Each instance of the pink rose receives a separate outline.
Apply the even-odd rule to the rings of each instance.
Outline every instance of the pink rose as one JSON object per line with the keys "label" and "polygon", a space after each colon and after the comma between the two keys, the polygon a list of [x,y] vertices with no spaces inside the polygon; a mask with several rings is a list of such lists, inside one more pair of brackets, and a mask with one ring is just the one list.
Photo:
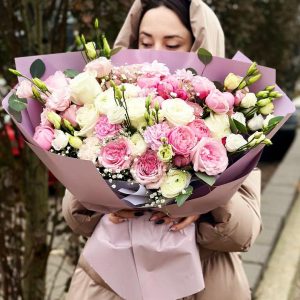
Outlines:
{"label": "pink rose", "polygon": [[186,103],[194,109],[194,113],[195,117],[202,117],[203,113],[203,108],[198,104],[193,102],[187,101]]}
{"label": "pink rose", "polygon": [[53,111],[47,108],[44,108],[42,113],[41,114],[41,121],[40,125],[46,126],[50,126],[52,125],[50,121],[49,123],[48,117],[48,114]]}
{"label": "pink rose", "polygon": [[64,119],[65,119],[71,123],[73,127],[76,127],[78,125],[76,121],[76,113],[79,107],[77,105],[73,104],[68,109],[63,112],[62,117]]}
{"label": "pink rose", "polygon": [[176,166],[180,168],[184,167],[190,164],[191,160],[191,159],[190,155],[186,156],[179,155],[175,156],[175,157],[173,161],[175,165]]}
{"label": "pink rose", "polygon": [[161,138],[167,138],[170,128],[167,123],[163,122],[164,123],[157,124],[146,128],[143,135],[144,135],[144,139],[146,143],[150,146],[151,149],[157,151],[162,144]]}
{"label": "pink rose", "polygon": [[160,76],[145,75],[140,77],[137,80],[137,84],[140,88],[144,89],[145,88],[147,89],[156,88],[158,84],[160,81]]}
{"label": "pink rose", "polygon": [[211,137],[211,133],[209,129],[206,125],[204,120],[200,119],[197,119],[192,122],[188,124],[188,127],[190,127],[194,133],[198,141],[199,141],[204,137]]}
{"label": "pink rose", "polygon": [[131,173],[134,179],[139,183],[146,186],[146,188],[151,189],[158,189],[163,181],[166,171],[166,165],[158,159],[156,152],[149,149],[145,154],[136,159],[131,168]]}
{"label": "pink rose", "polygon": [[170,98],[170,94],[174,92],[174,88],[172,84],[168,82],[160,82],[157,86],[157,91],[158,95],[165,99],[169,99]]}
{"label": "pink rose", "polygon": [[70,92],[68,88],[67,87],[65,88],[57,89],[52,91],[51,95],[46,99],[46,107],[47,107],[52,110],[61,111],[61,112],[66,110],[70,105]]}
{"label": "pink rose", "polygon": [[50,127],[41,125],[36,127],[34,136],[33,137],[34,141],[43,149],[48,151],[49,150],[51,149],[51,145],[54,138],[54,130]]}
{"label": "pink rose", "polygon": [[95,131],[96,135],[99,139],[100,140],[102,140],[106,138],[115,136],[121,129],[122,128],[121,125],[117,124],[113,124],[109,123],[107,116],[103,115],[102,117],[101,115],[95,127]]}
{"label": "pink rose", "polygon": [[67,88],[69,83],[69,79],[66,77],[64,73],[60,71],[56,71],[54,75],[49,76],[45,81],[45,83],[47,87],[51,92],[55,90],[58,90]]}
{"label": "pink rose", "polygon": [[16,94],[19,98],[32,98],[33,95],[32,90],[32,86],[30,81],[26,80],[22,80],[17,89]]}
{"label": "pink rose", "polygon": [[119,139],[111,141],[100,149],[100,153],[98,158],[99,162],[104,168],[111,169],[113,173],[118,171],[116,170],[124,170],[129,168],[131,163],[132,159],[130,156],[131,152],[129,143],[128,142],[125,138],[119,138]]}
{"label": "pink rose", "polygon": [[229,110],[232,110],[235,102],[235,98],[233,94],[229,92],[223,92],[223,95],[227,101],[229,106]]}
{"label": "pink rose", "polygon": [[178,126],[171,129],[168,135],[168,142],[172,147],[175,154],[185,156],[189,155],[196,144],[197,140],[196,136],[191,128],[187,126]]}
{"label": "pink rose", "polygon": [[227,168],[228,164],[228,160],[226,148],[224,146],[221,141],[213,139],[208,137],[203,137],[193,150],[191,155],[194,169],[197,173],[199,171],[204,172],[208,175],[213,176],[217,175],[223,172]]}
{"label": "pink rose", "polygon": [[112,66],[111,61],[104,57],[100,57],[90,62],[85,66],[84,71],[92,72],[96,71],[98,79],[99,78],[101,78],[107,76],[111,73],[112,69]]}
{"label": "pink rose", "polygon": [[203,99],[212,91],[216,89],[216,88],[213,82],[212,82],[208,79],[205,77],[199,76],[195,76],[192,81],[192,84],[196,93],[199,98]]}
{"label": "pink rose", "polygon": [[227,94],[225,97],[223,93],[216,89],[216,90],[211,91],[205,100],[206,105],[213,111],[218,114],[226,114],[229,110],[230,109],[229,104],[227,98]]}
{"label": "pink rose", "polygon": [[184,99],[182,100],[187,100],[188,96],[187,92],[183,89],[178,89],[176,90],[175,91],[176,95],[177,93],[177,98]]}
{"label": "pink rose", "polygon": [[245,92],[244,94],[243,91],[239,90],[235,93],[234,104],[235,106],[239,106],[242,100],[245,96]]}

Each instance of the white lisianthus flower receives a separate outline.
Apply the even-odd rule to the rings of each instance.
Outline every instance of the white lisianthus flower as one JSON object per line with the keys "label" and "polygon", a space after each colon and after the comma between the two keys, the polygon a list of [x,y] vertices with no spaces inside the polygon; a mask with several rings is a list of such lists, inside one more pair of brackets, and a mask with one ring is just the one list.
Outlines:
{"label": "white lisianthus flower", "polygon": [[94,103],[97,110],[100,114],[104,114],[107,115],[108,113],[112,108],[117,106],[114,96],[114,90],[111,86],[110,88],[98,95],[95,100]]}
{"label": "white lisianthus flower", "polygon": [[229,118],[226,114],[224,115],[213,114],[212,112],[208,118],[204,120],[206,125],[209,129],[213,137],[217,139],[221,139],[226,136],[227,136],[231,133],[230,126]]}
{"label": "white lisianthus flower", "polygon": [[169,99],[162,102],[162,113],[165,118],[166,118],[170,125],[175,126],[187,125],[188,123],[192,122],[195,118],[194,112],[194,108],[189,105],[183,100],[178,98],[173,98],[175,99]]}
{"label": "white lisianthus flower", "polygon": [[90,104],[94,103],[95,98],[102,92],[101,88],[98,82],[95,77],[96,77],[96,74],[93,74],[89,72],[83,72],[78,75],[73,79],[71,81],[69,86],[70,90],[71,98],[72,102],[78,105]]}
{"label": "white lisianthus flower", "polygon": [[241,82],[243,78],[232,73],[229,73],[227,77],[226,77],[224,82],[224,86],[226,89],[227,90],[234,90],[238,87]]}
{"label": "white lisianthus flower", "polygon": [[245,126],[246,126],[246,119],[243,113],[239,112],[235,112],[232,116],[232,120],[233,119],[237,121]]}
{"label": "white lisianthus flower", "polygon": [[133,98],[126,100],[127,108],[130,121],[132,126],[138,129],[142,128],[142,127],[147,125],[146,121],[144,116],[146,111],[145,102],[146,98]]}
{"label": "white lisianthus flower", "polygon": [[261,114],[265,115],[272,114],[274,111],[275,107],[273,103],[272,102],[270,103],[265,106],[260,108],[260,110],[259,110]]}
{"label": "white lisianthus flower", "polygon": [[98,120],[99,116],[99,114],[95,108],[96,107],[92,104],[87,104],[82,107],[79,108],[76,113],[76,121],[78,124],[81,130],[79,132],[75,132],[75,136],[87,136],[91,135]]}
{"label": "white lisianthus flower", "polygon": [[268,114],[270,115],[267,115],[263,123],[263,128],[267,128],[269,124],[269,121],[274,118],[276,117],[272,114]]}
{"label": "white lisianthus flower", "polygon": [[111,124],[121,124],[125,119],[125,109],[122,107],[118,106],[114,106],[108,111],[107,116],[108,119]]}
{"label": "white lisianthus flower", "polygon": [[54,140],[52,142],[52,147],[57,151],[59,151],[63,149],[68,145],[69,139],[68,135],[63,132],[63,131],[55,129],[54,132]]}
{"label": "white lisianthus flower", "polygon": [[132,156],[139,156],[143,155],[146,151],[148,147],[141,134],[137,132],[131,136],[130,140],[130,144],[131,152]]}
{"label": "white lisianthus flower", "polygon": [[253,93],[247,93],[243,99],[242,100],[240,104],[241,107],[246,108],[254,107],[257,102],[257,98],[255,94]]}
{"label": "white lisianthus flower", "polygon": [[243,146],[247,144],[247,142],[242,135],[238,134],[230,134],[226,139],[226,144],[225,146],[228,152],[234,152]]}
{"label": "white lisianthus flower", "polygon": [[262,115],[261,114],[257,115],[255,114],[253,118],[248,121],[248,126],[251,131],[256,131],[262,129],[264,121],[264,119]]}
{"label": "white lisianthus flower", "polygon": [[78,154],[78,158],[83,160],[87,160],[91,161],[95,164],[96,164],[96,160],[99,154],[100,150],[100,142],[98,138],[94,136],[91,136],[84,140],[82,145],[79,150]]}
{"label": "white lisianthus flower", "polygon": [[167,174],[167,175],[162,184],[160,189],[163,196],[164,197],[170,199],[177,197],[180,193],[189,186],[191,179],[191,174],[186,171],[171,169]]}
{"label": "white lisianthus flower", "polygon": [[125,99],[136,98],[138,98],[140,95],[142,91],[142,90],[139,86],[127,83],[125,83],[121,85],[125,87],[125,93],[124,91],[125,97]]}

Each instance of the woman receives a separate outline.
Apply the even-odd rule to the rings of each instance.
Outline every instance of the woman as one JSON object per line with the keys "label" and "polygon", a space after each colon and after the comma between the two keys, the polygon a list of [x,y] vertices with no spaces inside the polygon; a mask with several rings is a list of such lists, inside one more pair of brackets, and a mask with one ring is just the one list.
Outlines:
{"label": "woman", "polygon": [[[192,216],[179,220],[175,220],[160,213],[153,215],[149,222],[153,221],[159,226],[170,226],[171,230],[178,231],[195,222],[197,242],[203,270],[205,283],[205,289],[199,293],[183,298],[187,300],[242,300],[251,299],[250,290],[238,252],[247,251],[261,230],[260,207],[260,170],[254,170],[245,181],[239,190],[226,206],[218,208],[203,216]],[[224,56],[224,41],[222,29],[215,15],[202,1],[156,0],[141,1],[137,0],[132,7],[116,42],[116,46],[131,48],[148,48],[160,50],[189,51],[195,51],[200,47],[204,47],[215,55]],[[92,299],[117,300],[121,299],[104,281],[81,256],[79,263],[75,271],[67,299]],[[101,214],[88,211],[67,191],[63,201],[63,212],[67,222],[74,231],[85,236],[90,236],[101,218]],[[118,212],[109,216],[111,222],[117,225],[131,218],[138,218],[143,212],[127,210]]]}

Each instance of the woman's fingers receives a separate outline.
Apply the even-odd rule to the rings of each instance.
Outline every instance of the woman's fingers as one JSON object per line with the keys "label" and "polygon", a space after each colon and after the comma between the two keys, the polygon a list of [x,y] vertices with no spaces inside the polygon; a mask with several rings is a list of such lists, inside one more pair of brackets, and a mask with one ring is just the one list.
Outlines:
{"label": "woman's fingers", "polygon": [[156,221],[162,218],[166,217],[166,214],[162,212],[154,212],[150,218],[149,221]]}
{"label": "woman's fingers", "polygon": [[109,219],[112,223],[117,224],[119,224],[125,221],[127,221],[127,219],[126,218],[122,218],[118,216],[113,213],[112,213],[110,214],[109,215]]}
{"label": "woman's fingers", "polygon": [[144,215],[144,212],[143,211],[135,210],[121,210],[114,213],[114,214],[119,217],[122,218],[126,219],[130,219],[136,217],[138,217]]}
{"label": "woman's fingers", "polygon": [[183,229],[193,223],[197,220],[198,220],[199,216],[200,215],[196,215],[194,216],[190,216],[182,219],[182,221],[177,224],[174,225],[170,227],[170,231],[178,231]]}

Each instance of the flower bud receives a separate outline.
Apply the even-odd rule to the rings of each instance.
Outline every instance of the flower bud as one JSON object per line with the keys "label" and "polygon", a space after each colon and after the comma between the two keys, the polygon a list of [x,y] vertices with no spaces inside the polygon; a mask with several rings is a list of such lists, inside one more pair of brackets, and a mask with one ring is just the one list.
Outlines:
{"label": "flower bud", "polygon": [[265,106],[260,108],[260,110],[259,110],[262,115],[268,115],[273,113],[274,111],[274,105],[272,102],[270,103]]}
{"label": "flower bud", "polygon": [[242,79],[243,78],[232,73],[229,73],[227,77],[226,77],[224,82],[224,86],[226,89],[227,90],[234,90],[238,88],[241,83]]}
{"label": "flower bud", "polygon": [[47,114],[47,118],[49,122],[53,124],[56,129],[60,129],[61,125],[61,117],[56,113],[52,111],[51,111]]}
{"label": "flower bud", "polygon": [[151,103],[151,98],[149,95],[146,99],[145,104],[146,109],[149,110]]}
{"label": "flower bud", "polygon": [[253,73],[257,70],[257,63],[255,62],[253,62],[251,66],[249,68],[247,72],[248,77],[249,76],[254,74]]}
{"label": "flower bud", "polygon": [[257,102],[257,104],[259,107],[263,107],[267,105],[272,102],[271,99],[272,98],[264,98],[266,99],[262,99]]}
{"label": "flower bud", "polygon": [[22,74],[18,71],[14,69],[9,68],[8,71],[9,69],[9,73],[10,72],[14,75],[18,76],[22,76]]}
{"label": "flower bud", "polygon": [[154,107],[157,112],[159,111],[160,107],[160,105],[158,101],[157,102],[156,100],[155,105]]}
{"label": "flower bud", "polygon": [[97,57],[96,46],[94,42],[90,42],[86,44],[85,45],[85,50],[86,54],[88,57],[89,58],[93,60],[94,59]]}
{"label": "flower bud", "polygon": [[39,100],[43,99],[41,97],[41,95],[40,93],[35,86],[32,86],[32,92],[35,98]]}
{"label": "flower bud", "polygon": [[249,84],[247,85],[251,85],[258,81],[262,76],[262,74],[257,74],[259,75],[256,75],[248,79],[247,83]]}
{"label": "flower bud", "polygon": [[86,41],[84,36],[82,33],[81,38],[81,42],[84,46],[86,43]]}
{"label": "flower bud", "polygon": [[72,147],[76,149],[80,149],[80,148],[82,145],[82,141],[79,137],[69,136],[69,143]]}
{"label": "flower bud", "polygon": [[265,90],[270,92],[274,90],[275,89],[275,85],[271,86],[267,86],[265,89]]}
{"label": "flower bud", "polygon": [[165,144],[161,146],[160,147],[158,150],[157,155],[160,161],[161,159],[161,161],[166,163],[170,161],[171,161],[172,158],[174,154],[172,148],[172,146],[168,144]]}
{"label": "flower bud", "polygon": [[66,128],[72,133],[74,132],[74,129],[72,125],[67,119],[63,119],[63,123]]}
{"label": "flower bud", "polygon": [[274,91],[270,93],[270,97],[274,98],[278,98],[282,97],[282,94],[276,91]]}
{"label": "flower bud", "polygon": [[107,40],[105,36],[106,35],[102,35],[103,49],[105,57],[110,58],[111,54],[111,49]]}
{"label": "flower bud", "polygon": [[48,89],[46,85],[43,81],[38,78],[33,78],[32,80],[35,85],[42,91],[44,92],[49,90]]}
{"label": "flower bud", "polygon": [[99,27],[99,22],[98,18],[96,18],[94,24],[95,29],[98,29]]}
{"label": "flower bud", "polygon": [[271,140],[266,138],[267,139],[264,139],[263,143],[268,146],[273,144]]}
{"label": "flower bud", "polygon": [[267,91],[261,91],[259,92],[255,95],[259,98],[267,98],[269,96],[269,92]]}

